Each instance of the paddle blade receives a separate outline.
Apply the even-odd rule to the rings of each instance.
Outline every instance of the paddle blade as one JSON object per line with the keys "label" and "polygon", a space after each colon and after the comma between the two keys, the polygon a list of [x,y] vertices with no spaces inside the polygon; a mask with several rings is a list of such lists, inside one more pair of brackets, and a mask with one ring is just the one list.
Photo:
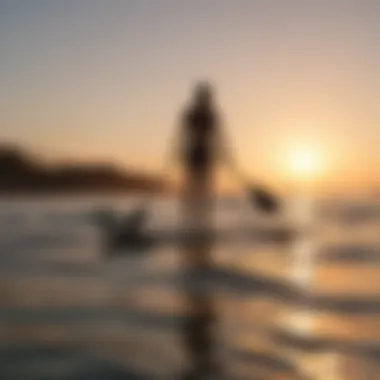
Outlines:
{"label": "paddle blade", "polygon": [[267,213],[273,213],[278,211],[279,209],[279,202],[277,198],[266,190],[262,188],[250,188],[249,191],[250,198],[253,205],[257,207],[262,211],[266,212]]}

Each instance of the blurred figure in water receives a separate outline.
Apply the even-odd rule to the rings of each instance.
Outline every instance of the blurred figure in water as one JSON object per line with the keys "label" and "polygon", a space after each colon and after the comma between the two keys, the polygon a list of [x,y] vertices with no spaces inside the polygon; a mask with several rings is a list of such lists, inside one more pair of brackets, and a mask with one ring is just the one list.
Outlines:
{"label": "blurred figure in water", "polygon": [[179,150],[183,171],[182,196],[183,214],[185,229],[194,233],[193,238],[185,242],[181,248],[184,260],[184,266],[189,282],[186,288],[186,297],[189,310],[188,318],[184,326],[184,342],[190,363],[190,367],[183,377],[187,380],[194,379],[201,379],[219,372],[219,362],[215,353],[216,341],[215,327],[217,314],[215,308],[213,297],[204,289],[194,289],[195,284],[212,268],[212,237],[210,233],[212,229],[212,220],[215,172],[217,160],[221,155],[221,136],[219,115],[215,110],[212,87],[206,83],[200,83],[195,88],[192,101],[182,118],[181,122]]}
{"label": "blurred figure in water", "polygon": [[[197,237],[201,234],[207,235],[212,226],[212,210],[214,194],[214,186],[216,163],[224,155],[221,134],[220,118],[218,113],[215,109],[213,91],[211,86],[207,82],[202,82],[195,87],[192,101],[190,105],[186,110],[181,121],[179,152],[183,166],[183,215],[186,228],[197,233]],[[196,260],[201,267],[210,264],[208,255],[197,255],[191,254],[191,261],[195,264]]]}

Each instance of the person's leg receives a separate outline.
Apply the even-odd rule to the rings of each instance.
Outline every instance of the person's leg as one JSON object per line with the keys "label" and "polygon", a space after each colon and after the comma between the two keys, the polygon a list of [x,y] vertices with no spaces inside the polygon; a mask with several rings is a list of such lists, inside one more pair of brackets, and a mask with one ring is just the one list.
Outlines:
{"label": "person's leg", "polygon": [[189,173],[185,183],[183,206],[184,215],[187,226],[199,236],[183,245],[182,250],[185,261],[185,270],[187,280],[185,294],[189,311],[189,317],[183,327],[184,342],[190,361],[190,369],[183,375],[183,380],[200,380],[219,371],[220,366],[215,351],[216,344],[215,327],[216,321],[215,300],[203,280],[207,279],[210,270],[213,266],[212,257],[213,240],[210,234],[212,230],[212,214],[213,210],[212,193],[212,179],[208,171],[203,170]]}

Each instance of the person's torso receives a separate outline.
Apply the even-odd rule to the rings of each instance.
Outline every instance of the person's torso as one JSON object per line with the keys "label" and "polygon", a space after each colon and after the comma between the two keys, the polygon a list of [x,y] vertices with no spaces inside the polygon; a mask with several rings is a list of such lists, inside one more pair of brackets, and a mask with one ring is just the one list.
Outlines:
{"label": "person's torso", "polygon": [[191,156],[196,154],[211,157],[215,139],[216,127],[216,115],[211,109],[194,109],[189,111],[186,116],[185,130],[187,151]]}

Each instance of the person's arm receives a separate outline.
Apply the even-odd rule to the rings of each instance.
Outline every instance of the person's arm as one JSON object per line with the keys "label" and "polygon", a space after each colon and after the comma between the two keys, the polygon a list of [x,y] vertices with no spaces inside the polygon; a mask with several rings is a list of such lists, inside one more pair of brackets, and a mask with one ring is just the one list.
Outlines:
{"label": "person's arm", "polygon": [[231,142],[228,138],[225,126],[223,122],[219,120],[218,122],[217,131],[216,141],[217,147],[216,145],[217,156],[218,160],[230,167],[234,164],[234,160],[233,153],[231,147]]}

